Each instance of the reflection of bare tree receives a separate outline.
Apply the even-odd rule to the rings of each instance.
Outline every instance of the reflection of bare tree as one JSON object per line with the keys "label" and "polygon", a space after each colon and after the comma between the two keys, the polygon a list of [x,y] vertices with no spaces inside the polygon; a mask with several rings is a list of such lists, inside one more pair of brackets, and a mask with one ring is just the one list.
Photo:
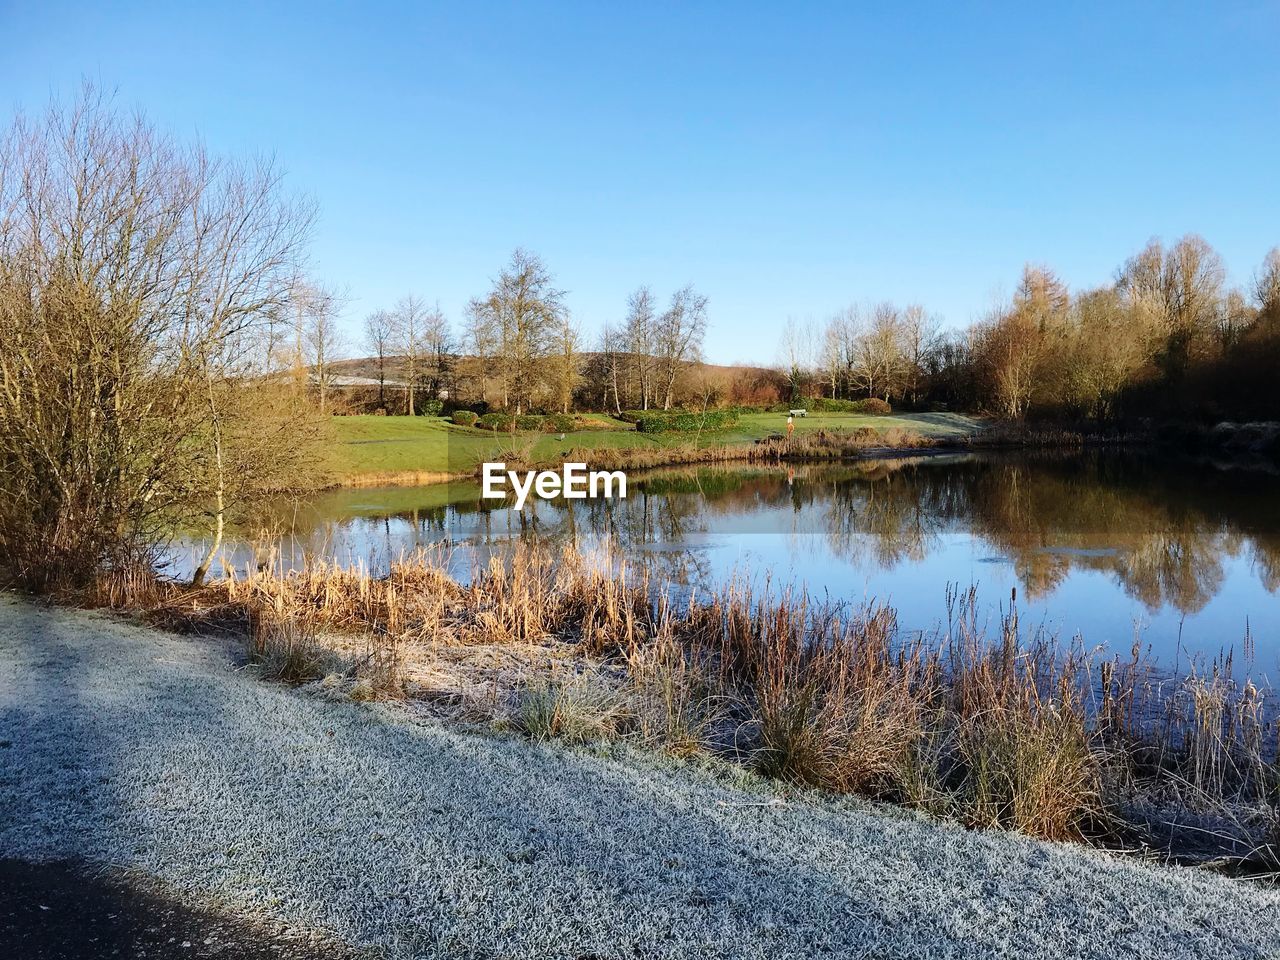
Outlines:
{"label": "reflection of bare tree", "polygon": [[1219,538],[1193,531],[1176,531],[1169,533],[1153,533],[1142,537],[1136,545],[1125,554],[1118,574],[1128,593],[1153,610],[1167,602],[1183,613],[1193,613],[1203,608],[1219,590],[1223,579],[1222,552]]}
{"label": "reflection of bare tree", "polygon": [[[1147,461],[1077,455],[1068,458],[996,459],[975,468],[970,495],[974,522],[987,540],[1010,556],[1028,595],[1034,598],[1055,587],[1073,568],[1093,569],[1111,573],[1128,593],[1153,611],[1166,604],[1186,613],[1198,611],[1215,595],[1223,580],[1222,558],[1238,549],[1243,541],[1226,533],[1224,510],[1231,503],[1212,496],[1212,484],[1189,482],[1181,470],[1153,469]],[[1175,487],[1168,484],[1169,477],[1182,477]]]}
{"label": "reflection of bare tree", "polygon": [[1256,536],[1252,542],[1252,560],[1253,566],[1266,589],[1271,592],[1280,591],[1280,531],[1269,530]]}
{"label": "reflection of bare tree", "polygon": [[926,555],[944,520],[934,507],[932,485],[917,478],[915,466],[902,463],[870,463],[852,475],[830,481],[829,507],[826,516],[829,544],[836,555],[854,556],[871,554],[881,567],[892,567],[903,561],[919,561]]}

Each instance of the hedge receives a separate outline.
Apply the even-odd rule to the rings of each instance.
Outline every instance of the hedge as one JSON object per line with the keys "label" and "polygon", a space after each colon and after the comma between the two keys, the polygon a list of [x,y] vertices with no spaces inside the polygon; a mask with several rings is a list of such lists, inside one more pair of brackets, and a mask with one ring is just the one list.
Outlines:
{"label": "hedge", "polygon": [[520,415],[515,418],[516,429],[523,431],[535,431],[540,430],[543,424],[544,417],[537,415]]}
{"label": "hedge", "polygon": [[646,433],[712,431],[734,425],[738,422],[738,412],[734,410],[716,410],[699,413],[669,411],[646,414],[636,421],[638,431]]}
{"label": "hedge", "polygon": [[888,403],[878,398],[871,398],[855,400],[836,399],[822,397],[798,401],[793,404],[780,404],[773,407],[772,412],[786,412],[790,409],[806,409],[812,412],[847,413],[882,415],[892,413],[892,408]]}
{"label": "hedge", "polygon": [[419,414],[427,416],[440,416],[444,407],[443,401],[436,399],[430,399],[421,402],[418,410]]}
{"label": "hedge", "polygon": [[470,410],[455,410],[452,415],[452,420],[455,424],[466,427],[470,427],[475,425],[478,419],[478,415],[474,412]]}
{"label": "hedge", "polygon": [[494,412],[485,414],[478,419],[478,425],[483,428],[496,431],[509,431],[513,425],[514,419],[511,415],[499,412]]}

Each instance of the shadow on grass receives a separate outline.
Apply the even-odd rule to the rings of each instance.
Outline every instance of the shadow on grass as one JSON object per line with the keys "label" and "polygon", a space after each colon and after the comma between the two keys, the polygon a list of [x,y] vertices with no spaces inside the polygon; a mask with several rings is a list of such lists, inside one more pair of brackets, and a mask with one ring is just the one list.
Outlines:
{"label": "shadow on grass", "polygon": [[201,958],[232,957],[242,960],[355,960],[357,953],[304,936],[291,935],[275,924],[245,920],[183,901],[157,885],[143,883],[119,873],[102,870],[83,863],[63,861],[36,863],[0,858],[0,956],[38,960],[92,960],[104,957],[171,957]]}

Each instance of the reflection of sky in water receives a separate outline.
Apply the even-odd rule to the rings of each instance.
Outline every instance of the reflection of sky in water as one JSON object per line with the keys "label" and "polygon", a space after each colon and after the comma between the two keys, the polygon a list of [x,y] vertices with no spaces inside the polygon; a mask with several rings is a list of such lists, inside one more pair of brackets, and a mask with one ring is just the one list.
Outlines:
{"label": "reflection of sky in water", "polygon": [[[336,491],[301,504],[264,504],[257,518],[280,562],[295,567],[309,554],[382,571],[389,560],[418,548],[447,544],[448,560],[458,575],[519,539],[539,539],[588,551],[607,536],[632,563],[644,562],[658,574],[694,587],[739,576],[781,588],[793,583],[836,600],[876,600],[894,605],[905,630],[933,630],[946,622],[946,586],[977,587],[982,616],[994,631],[1016,588],[1021,625],[1127,652],[1137,634],[1166,665],[1185,664],[1190,652],[1208,659],[1233,646],[1239,655],[1248,629],[1257,649],[1254,675],[1273,677],[1280,662],[1280,596],[1272,592],[1280,566],[1280,540],[1268,509],[1271,477],[1180,476],[1172,488],[1145,469],[1105,460],[1081,464],[967,459],[871,466],[797,469],[790,483],[785,470],[728,470],[658,473],[648,482],[635,476],[626,502],[531,502],[522,514],[503,506],[480,511],[476,489],[469,487]],[[226,561],[241,571],[255,562],[255,553],[242,541],[228,544]],[[190,569],[193,543],[174,547],[174,572]]]}
{"label": "reflection of sky in water", "polygon": [[820,539],[767,535],[728,538],[704,547],[714,570],[770,571],[774,584],[803,583],[815,594],[854,600],[872,600],[895,606],[903,629],[932,631],[946,625],[945,585],[976,586],[989,633],[997,634],[1002,612],[1007,612],[1013,590],[1018,589],[1018,613],[1023,630],[1040,627],[1064,640],[1079,635],[1091,644],[1106,644],[1119,653],[1128,652],[1136,635],[1167,665],[1185,664],[1191,651],[1211,657],[1232,646],[1239,652],[1248,627],[1258,648],[1257,673],[1273,674],[1278,664],[1277,628],[1280,624],[1280,599],[1265,588],[1251,570],[1247,557],[1227,558],[1222,588],[1200,611],[1185,616],[1168,603],[1153,611],[1126,594],[1110,573],[1078,568],[1049,591],[1029,600],[1011,561],[991,555],[991,545],[970,533],[950,533],[937,538],[925,558],[900,560],[888,566],[830,553]]}

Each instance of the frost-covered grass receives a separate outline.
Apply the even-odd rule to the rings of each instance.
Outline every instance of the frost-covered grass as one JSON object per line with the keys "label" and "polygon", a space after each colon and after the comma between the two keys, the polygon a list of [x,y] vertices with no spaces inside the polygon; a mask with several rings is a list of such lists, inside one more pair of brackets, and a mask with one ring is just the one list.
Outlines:
{"label": "frost-covered grass", "polygon": [[382,946],[390,956],[559,957],[1052,957],[1265,957],[1280,954],[1280,893],[1202,873],[1142,865],[1075,847],[1042,843],[1006,833],[972,832],[852,801],[792,796],[744,773],[472,734],[403,719],[397,708],[334,702],[256,680],[235,668],[226,648],[138,628],[101,614],[43,608],[0,595],[0,856],[76,857],[140,868],[184,889],[297,924],[320,926],[356,943]]}

